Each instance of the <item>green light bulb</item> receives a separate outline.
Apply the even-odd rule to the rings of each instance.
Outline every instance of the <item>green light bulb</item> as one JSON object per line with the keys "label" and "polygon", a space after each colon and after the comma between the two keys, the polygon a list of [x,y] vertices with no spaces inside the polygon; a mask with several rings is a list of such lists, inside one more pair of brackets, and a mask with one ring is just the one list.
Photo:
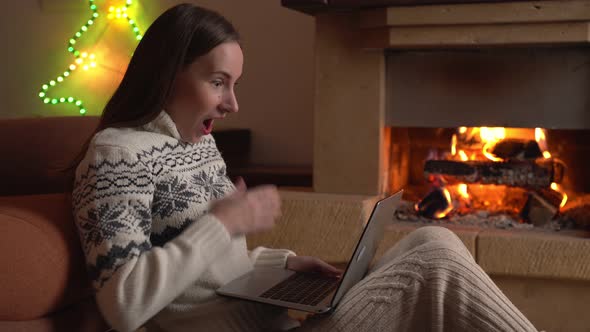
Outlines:
{"label": "green light bulb", "polygon": [[73,103],[74,99],[73,97],[69,97],[68,96],[67,101],[71,103],[72,101]]}
{"label": "green light bulb", "polygon": [[57,99],[53,99],[52,98],[51,103],[55,105],[56,103],[57,105],[58,101]]}
{"label": "green light bulb", "polygon": [[67,77],[71,74],[67,71],[63,73],[64,78],[65,77]]}
{"label": "green light bulb", "polygon": [[88,22],[88,25],[92,25],[94,23],[93,20],[88,20],[87,24]]}
{"label": "green light bulb", "polygon": [[43,90],[47,90],[49,88],[47,84],[44,84],[42,87]]}
{"label": "green light bulb", "polygon": [[40,99],[41,98],[45,97],[46,94],[44,92],[40,92],[39,95]]}
{"label": "green light bulb", "polygon": [[129,20],[129,24],[133,25],[134,24],[134,20],[130,19]]}
{"label": "green light bulb", "polygon": [[91,10],[96,10],[97,6],[96,8],[96,5],[92,4],[90,7]]}
{"label": "green light bulb", "polygon": [[137,40],[141,40],[142,38],[142,36],[141,35],[137,35],[136,38]]}
{"label": "green light bulb", "polygon": [[61,76],[57,77],[57,81],[60,82],[64,81],[63,80],[63,78],[64,77]]}
{"label": "green light bulb", "polygon": [[87,25],[86,27],[85,25],[81,27],[81,30],[85,32],[86,30],[87,32],[88,27],[87,29]]}
{"label": "green light bulb", "polygon": [[69,44],[75,44],[76,42],[76,40],[72,39],[71,38],[69,42],[71,43]]}
{"label": "green light bulb", "polygon": [[46,104],[48,104],[50,101],[50,99],[48,98],[46,98],[42,101]]}
{"label": "green light bulb", "polygon": [[74,53],[75,57],[77,57],[81,54],[80,53],[79,51],[75,51]]}
{"label": "green light bulb", "polygon": [[70,46],[69,48],[68,46],[68,51],[71,52],[75,51],[74,50],[74,48]]}
{"label": "green light bulb", "polygon": [[63,97],[62,97],[58,100],[63,103],[63,101],[64,103],[66,99]]}
{"label": "green light bulb", "polygon": [[55,86],[56,84],[57,83],[53,80],[52,80],[48,83],[52,86]]}
{"label": "green light bulb", "polygon": [[79,112],[81,113],[79,114],[85,114],[86,113],[86,109],[82,108],[82,110],[81,108]]}
{"label": "green light bulb", "polygon": [[82,105],[82,101],[78,100],[75,102],[76,107],[77,106],[78,106]]}
{"label": "green light bulb", "polygon": [[93,17],[96,18],[100,15],[97,13],[93,13]]}

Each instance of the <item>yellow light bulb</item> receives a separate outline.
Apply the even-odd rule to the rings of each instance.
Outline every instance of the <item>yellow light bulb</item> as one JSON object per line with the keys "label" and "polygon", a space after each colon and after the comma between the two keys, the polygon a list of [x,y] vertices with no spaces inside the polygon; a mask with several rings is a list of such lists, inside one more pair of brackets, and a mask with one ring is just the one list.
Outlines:
{"label": "yellow light bulb", "polygon": [[113,12],[115,8],[112,6],[109,7],[109,12]]}
{"label": "yellow light bulb", "polygon": [[83,68],[85,71],[89,69],[89,66],[88,65],[84,65]]}
{"label": "yellow light bulb", "polygon": [[95,54],[90,54],[89,58],[92,60],[95,59]]}
{"label": "yellow light bulb", "polygon": [[83,61],[81,58],[79,58],[75,60],[76,64],[80,65]]}
{"label": "yellow light bulb", "polygon": [[86,58],[88,55],[88,53],[86,52],[82,52],[81,54],[82,58]]}
{"label": "yellow light bulb", "polygon": [[96,62],[92,62],[91,61],[90,66],[94,68],[95,66],[96,68]]}
{"label": "yellow light bulb", "polygon": [[77,68],[75,64],[72,64],[69,66],[70,70],[74,71],[72,70],[76,70],[76,68]]}

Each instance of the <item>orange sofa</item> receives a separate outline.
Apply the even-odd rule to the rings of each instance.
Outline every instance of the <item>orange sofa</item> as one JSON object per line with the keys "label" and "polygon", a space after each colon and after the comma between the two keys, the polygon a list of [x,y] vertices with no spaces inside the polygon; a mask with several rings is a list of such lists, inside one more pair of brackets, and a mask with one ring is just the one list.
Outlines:
{"label": "orange sofa", "polygon": [[71,175],[60,170],[73,158],[97,124],[97,117],[56,117],[52,118],[18,119],[0,120],[0,153],[2,160],[0,167],[0,253],[0,331],[22,332],[51,331],[108,331],[108,327],[97,310],[86,275],[84,259],[72,217],[69,191],[72,181]]}

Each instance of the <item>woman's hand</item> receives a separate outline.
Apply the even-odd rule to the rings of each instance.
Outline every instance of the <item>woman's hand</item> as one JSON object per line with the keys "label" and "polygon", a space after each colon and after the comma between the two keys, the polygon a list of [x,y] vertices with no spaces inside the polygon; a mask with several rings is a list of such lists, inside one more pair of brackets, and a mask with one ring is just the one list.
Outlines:
{"label": "woman's hand", "polygon": [[212,214],[216,216],[232,236],[259,232],[269,230],[274,226],[276,218],[280,217],[280,198],[276,187],[271,185],[260,186],[247,190],[245,184],[240,177],[235,184],[237,191],[213,203],[210,210]]}
{"label": "woman's hand", "polygon": [[307,256],[288,256],[286,264],[286,268],[294,271],[303,272],[311,272],[320,273],[332,277],[339,277],[342,275],[343,271],[334,267],[327,263],[315,257]]}

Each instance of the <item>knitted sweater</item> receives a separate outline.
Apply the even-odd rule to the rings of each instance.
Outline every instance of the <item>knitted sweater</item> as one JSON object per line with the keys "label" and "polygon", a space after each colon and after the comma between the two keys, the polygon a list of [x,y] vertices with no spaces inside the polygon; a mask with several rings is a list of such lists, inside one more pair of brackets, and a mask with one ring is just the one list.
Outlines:
{"label": "knitted sweater", "polygon": [[215,295],[215,289],[257,266],[284,268],[287,256],[293,255],[292,251],[271,249],[260,247],[248,252],[244,236],[232,237],[216,217],[208,212],[211,201],[222,197],[235,189],[226,175],[226,166],[210,134],[193,144],[182,141],[174,123],[164,110],[154,121],[137,128],[109,128],[95,135],[83,160],[77,168],[73,196],[73,209],[90,277],[96,292],[97,303],[105,319],[118,331],[132,331],[148,322],[164,330],[176,331],[217,330],[260,330],[272,320],[283,320],[284,311],[264,305],[222,298]]}

